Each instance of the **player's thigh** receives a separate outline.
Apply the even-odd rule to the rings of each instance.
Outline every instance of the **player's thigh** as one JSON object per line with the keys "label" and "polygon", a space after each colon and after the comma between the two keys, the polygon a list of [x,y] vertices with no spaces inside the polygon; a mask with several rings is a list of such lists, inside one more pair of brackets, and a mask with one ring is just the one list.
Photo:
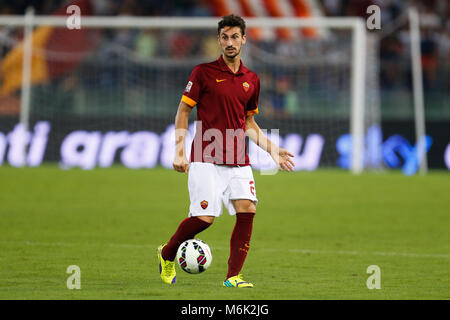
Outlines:
{"label": "player's thigh", "polygon": [[236,200],[231,200],[231,202],[234,207],[236,212],[249,212],[256,213],[256,206],[254,202],[254,201],[247,199],[238,199]]}
{"label": "player's thigh", "polygon": [[229,183],[228,187],[229,195],[229,199],[233,207],[231,211],[238,212],[256,212],[256,205],[258,201],[256,194],[256,189],[252,171],[250,166],[243,167],[239,167],[234,169],[235,173]]}
{"label": "player's thigh", "polygon": [[[207,163],[194,162],[190,163],[188,175],[188,185],[190,201],[189,216],[206,217],[214,217],[219,216],[222,212],[222,207],[221,196],[223,187],[222,187],[220,179],[218,179],[216,170],[215,170],[214,165]],[[211,218],[203,218],[206,219],[211,220]]]}

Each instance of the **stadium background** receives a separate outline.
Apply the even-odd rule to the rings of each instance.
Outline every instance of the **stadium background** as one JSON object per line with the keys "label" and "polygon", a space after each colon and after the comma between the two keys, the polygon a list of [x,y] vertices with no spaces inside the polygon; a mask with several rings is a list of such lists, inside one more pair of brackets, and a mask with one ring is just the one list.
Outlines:
{"label": "stadium background", "polygon": [[[63,139],[76,130],[94,132],[149,131],[162,135],[172,123],[182,90],[193,66],[201,62],[215,60],[219,54],[214,34],[200,30],[178,30],[82,29],[78,31],[57,28],[35,31],[35,55],[33,59],[29,132],[40,121],[47,121],[50,126],[47,130],[48,141],[43,151],[33,160],[14,156],[8,134],[13,131],[20,117],[21,53],[17,48],[23,35],[23,28],[4,28],[2,35],[2,82],[0,102],[0,162],[14,166],[39,165],[42,161],[61,162],[66,167],[82,167],[103,166],[100,161],[88,165],[76,160],[67,160],[61,155]],[[52,1],[32,1],[4,2],[1,7],[1,14],[24,14],[27,7],[33,6],[36,14],[65,14],[64,4],[78,3],[84,15],[141,16],[172,16],[191,17],[220,16],[234,11],[245,16],[327,16],[332,17],[359,16],[367,18],[366,8],[372,4],[380,5],[382,30],[373,30],[374,34],[391,29],[389,33],[379,35],[378,67],[375,72],[376,99],[378,99],[380,135],[377,151],[369,165],[376,168],[401,168],[408,159],[401,151],[415,146],[414,119],[408,24],[404,19],[407,3],[400,1],[168,1],[162,4],[158,1],[84,1],[74,2]],[[349,132],[349,82],[351,63],[344,55],[350,56],[350,34],[336,31],[331,38],[309,42],[304,40],[314,38],[315,29],[307,28],[298,33],[281,29],[249,28],[252,57],[247,58],[250,67],[260,74],[262,81],[259,121],[264,129],[279,128],[281,137],[291,133],[300,134],[306,144],[308,135],[318,133],[325,142],[317,164],[307,165],[298,164],[297,169],[313,170],[319,165],[323,167],[348,167],[348,149],[339,150],[338,139]],[[449,9],[445,1],[417,1],[422,21],[422,63],[424,79],[426,128],[433,141],[427,156],[430,168],[449,168],[448,152],[450,111],[449,94],[450,27],[448,23]],[[163,147],[160,142],[153,145],[155,161],[130,167],[151,167],[168,162],[160,159]],[[16,137],[27,145],[26,132],[18,128]],[[334,55],[342,55],[337,63],[323,63]],[[301,58],[291,65],[281,65],[281,61],[293,60],[298,54]],[[121,144],[114,155],[114,162],[120,163]],[[87,146],[79,146],[78,152]]]}

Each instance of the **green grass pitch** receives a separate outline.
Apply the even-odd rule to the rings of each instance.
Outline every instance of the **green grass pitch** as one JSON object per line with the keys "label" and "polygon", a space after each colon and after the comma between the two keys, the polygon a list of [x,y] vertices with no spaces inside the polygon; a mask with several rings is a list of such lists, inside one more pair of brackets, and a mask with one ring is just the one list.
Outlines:
{"label": "green grass pitch", "polygon": [[[284,299],[450,299],[450,174],[444,171],[436,171],[424,176],[407,177],[395,172],[354,176],[345,171],[321,170],[313,172],[281,173],[267,177],[254,171],[258,201],[250,252],[243,270],[244,277],[255,284],[254,289],[244,290],[222,287],[227,268],[229,239],[235,220],[226,212],[208,229],[197,236],[211,246],[214,258],[211,267],[204,274],[190,275],[177,268],[177,285],[164,285],[159,278],[156,256],[156,247],[167,240],[187,213],[189,202],[186,175],[160,168],[149,170],[131,170],[119,167],[89,171],[60,169],[56,166],[49,165],[37,168],[0,167],[0,299],[234,299]],[[78,265],[81,270],[81,290],[69,290],[66,286],[68,265]],[[369,265],[378,265],[381,271],[381,289],[369,290],[366,285]]]}

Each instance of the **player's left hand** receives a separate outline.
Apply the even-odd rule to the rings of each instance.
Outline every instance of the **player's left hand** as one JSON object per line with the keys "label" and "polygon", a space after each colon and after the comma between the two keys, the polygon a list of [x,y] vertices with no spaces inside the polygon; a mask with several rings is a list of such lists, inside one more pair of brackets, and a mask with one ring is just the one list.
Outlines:
{"label": "player's left hand", "polygon": [[292,154],[287,150],[283,148],[279,148],[277,153],[273,155],[272,156],[272,157],[277,165],[279,170],[283,170],[293,172],[294,170],[295,165],[291,158],[295,156]]}

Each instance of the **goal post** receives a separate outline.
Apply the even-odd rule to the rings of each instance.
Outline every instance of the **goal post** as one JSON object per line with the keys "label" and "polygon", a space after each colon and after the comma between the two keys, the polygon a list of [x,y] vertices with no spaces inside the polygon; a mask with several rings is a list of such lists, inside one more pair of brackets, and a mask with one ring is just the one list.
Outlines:
{"label": "goal post", "polygon": [[427,173],[428,168],[425,136],[425,119],[424,102],[422,66],[421,57],[421,51],[420,44],[421,46],[420,24],[418,10],[412,6],[408,11],[410,33],[411,59],[412,80],[413,92],[414,116],[417,151],[417,160],[419,167],[419,172],[423,175]]}
{"label": "goal post", "polygon": [[[248,28],[256,27],[269,28],[286,28],[295,29],[309,27],[323,29],[329,29],[344,30],[349,32],[351,40],[350,55],[334,62],[330,62],[330,66],[344,60],[350,67],[347,81],[342,79],[348,74],[336,67],[334,73],[330,73],[331,80],[339,86],[341,82],[345,82],[344,89],[349,91],[348,120],[351,137],[351,147],[350,168],[352,173],[357,174],[361,173],[364,168],[365,101],[366,75],[366,27],[363,19],[354,17],[334,18],[316,17],[312,18],[245,18]],[[129,29],[142,30],[207,30],[214,31],[220,18],[213,18],[197,17],[193,18],[175,17],[117,17],[81,16],[81,28],[92,29],[125,30]],[[59,28],[66,28],[67,18],[59,16],[38,16],[30,13],[26,16],[0,16],[0,26],[6,26],[10,28],[26,28],[41,26],[47,26]],[[22,81],[21,113],[20,118],[26,128],[29,124],[30,114],[34,110],[30,105],[32,99],[26,97],[28,88],[31,84],[27,81]],[[27,51],[29,46],[24,46],[23,65],[23,79],[27,79],[26,72],[26,66],[31,63],[31,54]],[[164,60],[143,61],[135,59],[145,67]],[[326,92],[327,88],[323,85],[317,95],[324,94],[331,94]],[[328,107],[332,110],[333,98],[327,99]],[[320,72],[324,72],[327,68],[326,62],[320,66]],[[323,73],[321,80],[325,82],[329,80],[327,74]],[[309,61],[301,62],[303,56],[298,56],[299,63],[307,64]],[[278,63],[283,65],[284,61],[271,61],[272,65]],[[184,62],[175,59],[173,65],[179,64]],[[305,76],[305,80],[313,78],[314,74]],[[132,85],[133,80],[126,84],[133,91]],[[330,114],[322,113],[323,118],[329,118]],[[276,65],[270,71],[276,74]],[[316,60],[320,60],[320,51],[317,51],[318,56]],[[251,69],[253,61],[248,61]],[[289,71],[289,64],[284,66]],[[51,96],[44,98],[51,100]],[[298,131],[303,128],[294,128]],[[31,43],[30,39],[25,43]],[[277,47],[276,43],[271,47]],[[325,128],[326,124],[320,124]],[[294,126],[294,122],[290,122]]]}

